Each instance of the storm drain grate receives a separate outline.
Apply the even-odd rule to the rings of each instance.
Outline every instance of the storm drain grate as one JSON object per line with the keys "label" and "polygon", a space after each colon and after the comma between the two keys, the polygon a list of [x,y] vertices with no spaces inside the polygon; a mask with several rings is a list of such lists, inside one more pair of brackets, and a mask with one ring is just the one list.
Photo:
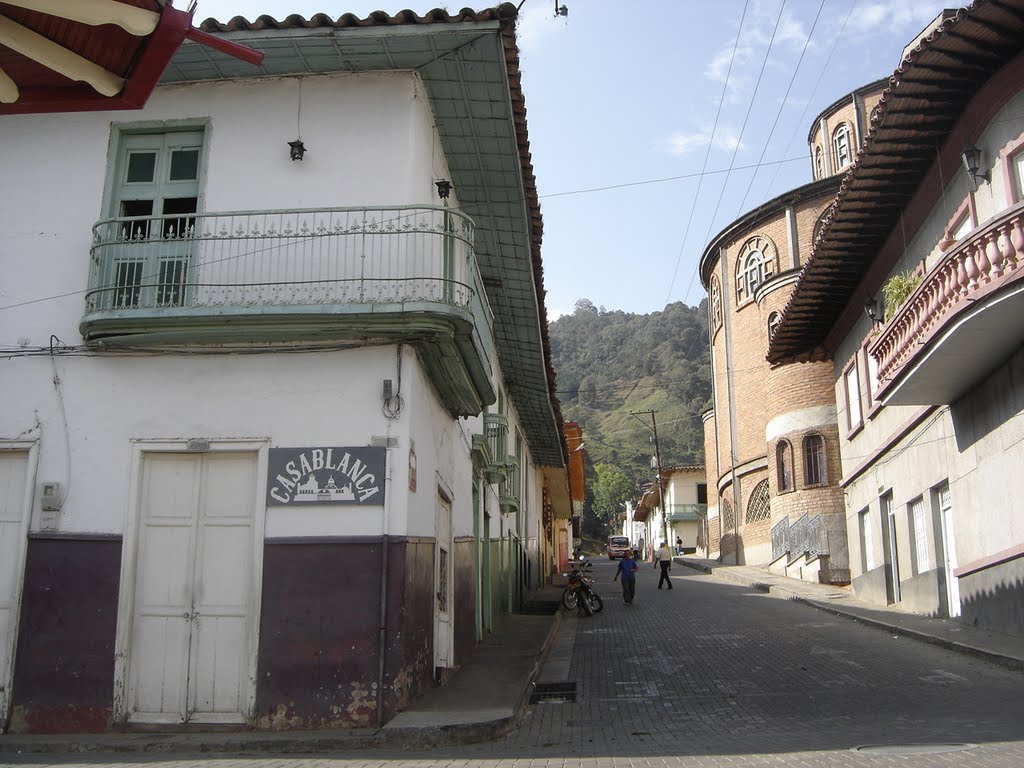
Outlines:
{"label": "storm drain grate", "polygon": [[576,681],[571,681],[552,683],[539,683],[535,685],[529,700],[529,704],[548,703],[576,703]]}

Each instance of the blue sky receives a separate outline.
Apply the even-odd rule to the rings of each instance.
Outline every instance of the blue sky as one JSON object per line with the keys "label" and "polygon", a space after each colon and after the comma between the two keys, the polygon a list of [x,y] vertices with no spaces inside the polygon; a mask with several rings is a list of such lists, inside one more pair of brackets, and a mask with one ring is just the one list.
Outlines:
{"label": "blue sky", "polygon": [[[942,8],[956,4],[939,0],[644,0],[558,0],[569,7],[568,17],[555,17],[553,0],[525,0],[520,11],[519,42],[530,139],[544,222],[543,257],[549,319],[571,312],[577,300],[585,298],[607,309],[638,313],[657,311],[673,300],[696,305],[705,295],[695,271],[705,244],[731,221],[762,202],[811,180],[806,138],[812,121],[825,107],[862,85],[893,74],[902,50]],[[465,5],[480,9],[490,3],[379,2],[310,0],[199,0],[196,19],[244,17],[353,13],[361,17],[376,9],[394,13],[406,7],[420,14],[439,5],[454,13]]]}

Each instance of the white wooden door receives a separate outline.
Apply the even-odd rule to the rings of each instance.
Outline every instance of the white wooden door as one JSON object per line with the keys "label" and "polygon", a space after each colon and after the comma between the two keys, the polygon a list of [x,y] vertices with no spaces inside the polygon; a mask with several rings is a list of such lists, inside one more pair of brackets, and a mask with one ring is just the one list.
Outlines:
{"label": "white wooden door", "polygon": [[435,629],[434,637],[435,655],[435,667],[444,668],[452,666],[453,651],[452,647],[453,643],[450,606],[452,597],[451,528],[451,503],[438,493],[437,506],[437,532],[435,548]]}
{"label": "white wooden door", "polygon": [[940,520],[944,565],[947,589],[947,605],[948,615],[952,618],[959,617],[962,611],[959,587],[959,579],[955,575],[955,571],[958,566],[953,518],[953,512],[950,491],[948,485],[939,490],[938,498],[940,511]]}
{"label": "white wooden door", "polygon": [[190,720],[200,722],[228,722],[241,720],[249,695],[248,670],[251,651],[250,640],[255,628],[250,626],[253,573],[253,516],[256,505],[256,456],[242,453],[217,453],[204,456],[198,515],[198,530],[195,578],[193,589],[193,614],[189,700]]}
{"label": "white wooden door", "polygon": [[152,453],[144,457],[135,585],[135,602],[130,653],[129,718],[145,722],[235,722],[242,721],[251,690],[246,671],[251,653],[250,632],[254,500],[256,456],[248,453],[186,454]]}
{"label": "white wooden door", "polygon": [[24,552],[29,506],[26,502],[26,483],[29,455],[27,451],[0,451],[0,732],[7,719],[10,696],[24,562]]}

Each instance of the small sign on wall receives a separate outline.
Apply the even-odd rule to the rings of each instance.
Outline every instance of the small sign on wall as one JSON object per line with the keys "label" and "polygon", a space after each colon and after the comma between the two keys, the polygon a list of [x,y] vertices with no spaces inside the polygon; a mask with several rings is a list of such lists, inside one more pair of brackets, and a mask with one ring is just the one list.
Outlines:
{"label": "small sign on wall", "polygon": [[301,448],[271,448],[269,452],[267,495],[267,506],[285,506],[326,504],[349,505],[383,505],[386,456],[385,447],[305,447]]}

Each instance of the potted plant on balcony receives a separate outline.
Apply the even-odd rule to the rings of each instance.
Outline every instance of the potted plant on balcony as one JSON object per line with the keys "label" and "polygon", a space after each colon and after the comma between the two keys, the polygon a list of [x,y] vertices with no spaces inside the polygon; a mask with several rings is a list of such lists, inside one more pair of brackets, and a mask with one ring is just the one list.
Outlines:
{"label": "potted plant on balcony", "polygon": [[884,312],[885,322],[889,321],[921,282],[921,275],[913,270],[892,274],[882,287],[882,292],[884,299]]}

